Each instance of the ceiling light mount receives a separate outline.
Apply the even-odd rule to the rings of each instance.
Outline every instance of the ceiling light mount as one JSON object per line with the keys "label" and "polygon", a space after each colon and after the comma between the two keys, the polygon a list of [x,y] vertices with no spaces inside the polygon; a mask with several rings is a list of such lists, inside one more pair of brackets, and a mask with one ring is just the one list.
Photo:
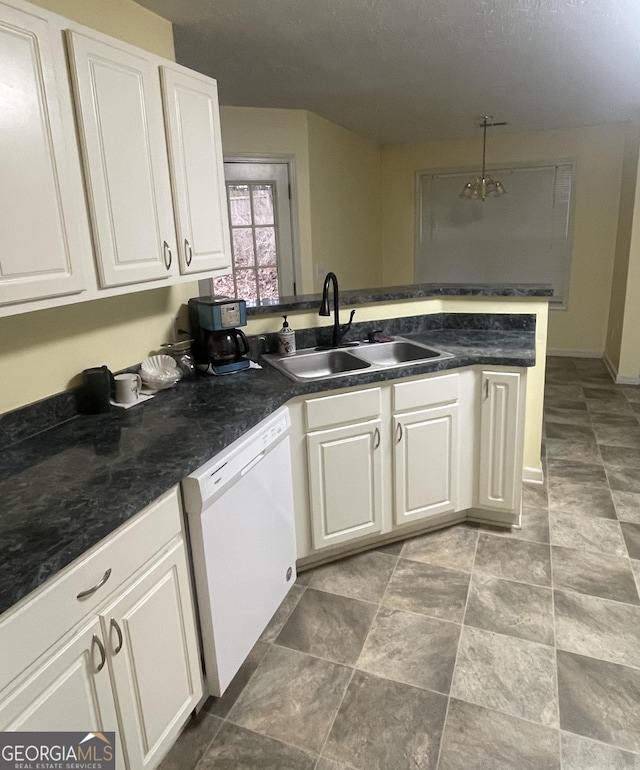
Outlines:
{"label": "ceiling light mount", "polygon": [[486,135],[488,127],[502,126],[507,125],[506,122],[494,122],[492,116],[486,115],[479,118],[479,125],[483,130],[483,141],[482,170],[481,175],[472,182],[467,183],[460,194],[461,198],[469,200],[480,200],[484,201],[488,196],[498,197],[507,193],[501,182],[486,175]]}

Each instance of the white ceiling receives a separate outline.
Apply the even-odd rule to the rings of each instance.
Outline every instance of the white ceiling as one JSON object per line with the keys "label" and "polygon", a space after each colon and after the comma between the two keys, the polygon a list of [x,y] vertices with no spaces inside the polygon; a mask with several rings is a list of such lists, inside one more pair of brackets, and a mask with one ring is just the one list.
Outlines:
{"label": "white ceiling", "polygon": [[136,0],[140,4],[173,22],[177,61],[218,79],[221,104],[308,109],[379,143],[395,143],[477,135],[477,117],[486,113],[509,122],[508,131],[546,130],[620,121],[640,110],[640,0]]}

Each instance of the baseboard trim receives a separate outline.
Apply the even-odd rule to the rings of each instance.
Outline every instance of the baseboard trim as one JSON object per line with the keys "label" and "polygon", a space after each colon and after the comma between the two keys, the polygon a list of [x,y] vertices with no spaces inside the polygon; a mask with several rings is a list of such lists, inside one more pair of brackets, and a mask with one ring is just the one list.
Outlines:
{"label": "baseboard trim", "polygon": [[523,474],[522,478],[524,483],[538,484],[542,485],[544,482],[544,473],[542,468],[536,468],[528,466],[523,467]]}
{"label": "baseboard trim", "polygon": [[640,376],[624,375],[619,375],[617,369],[605,352],[603,360],[609,372],[616,384],[625,385],[640,385]]}
{"label": "baseboard trim", "polygon": [[625,385],[640,385],[640,376],[636,377],[633,376],[617,375],[615,379],[616,384]]}
{"label": "baseboard trim", "polygon": [[572,350],[547,348],[547,356],[568,357],[589,358],[602,359],[605,351],[599,350]]}

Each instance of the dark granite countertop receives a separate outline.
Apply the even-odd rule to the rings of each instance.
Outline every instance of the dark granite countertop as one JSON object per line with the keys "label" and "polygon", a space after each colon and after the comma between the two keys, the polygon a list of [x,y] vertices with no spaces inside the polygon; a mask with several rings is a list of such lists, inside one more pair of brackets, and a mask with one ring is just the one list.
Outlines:
{"label": "dark granite countertop", "polygon": [[[75,416],[31,437],[20,440],[0,451],[0,614],[83,553],[279,407],[296,396],[478,364],[532,367],[535,363],[535,323],[533,316],[504,316],[512,322],[512,329],[496,328],[446,328],[418,330],[405,323],[403,334],[451,353],[454,357],[370,374],[365,373],[312,383],[295,384],[266,364],[263,369],[251,369],[222,377],[201,377],[180,382],[175,388],[158,393],[154,398],[127,411],[113,407],[109,414]],[[0,433],[10,434],[17,424],[15,412],[0,418]]]}
{"label": "dark granite countertop", "polygon": [[[519,297],[526,298],[536,297],[552,299],[554,290],[549,284],[436,284],[428,283],[353,290],[340,290],[340,306],[347,306],[430,297],[447,296]],[[247,303],[247,314],[251,316],[273,314],[285,311],[316,309],[320,306],[322,294],[309,294],[294,296],[284,296],[274,300],[266,299],[254,304]]]}

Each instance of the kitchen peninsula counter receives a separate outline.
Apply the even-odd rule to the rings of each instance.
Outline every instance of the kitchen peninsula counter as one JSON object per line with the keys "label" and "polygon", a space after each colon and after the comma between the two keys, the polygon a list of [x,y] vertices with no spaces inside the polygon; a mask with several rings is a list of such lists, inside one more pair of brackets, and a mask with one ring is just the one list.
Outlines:
{"label": "kitchen peninsula counter", "polygon": [[[425,283],[353,290],[340,290],[341,307],[439,297],[532,298],[553,298],[553,288],[546,284],[487,284]],[[267,299],[247,304],[247,316],[257,316],[319,308],[323,294],[309,294],[275,299]]]}
{"label": "kitchen peninsula counter", "polygon": [[[20,441],[26,427],[20,424],[20,414],[27,414],[32,407],[0,417],[0,434],[8,446],[0,452],[0,550],[0,613],[5,611],[184,478],[279,407],[295,397],[473,365],[530,367],[535,365],[535,316],[513,316],[512,329],[489,321],[499,316],[486,316],[484,329],[471,322],[471,328],[434,328],[403,335],[452,354],[451,358],[431,360],[415,365],[306,383],[294,383],[268,365],[220,377],[201,377],[180,382],[175,388],[158,393],[153,399],[127,410],[113,407],[107,415],[78,415]],[[54,414],[56,407],[58,396],[50,400]]]}

